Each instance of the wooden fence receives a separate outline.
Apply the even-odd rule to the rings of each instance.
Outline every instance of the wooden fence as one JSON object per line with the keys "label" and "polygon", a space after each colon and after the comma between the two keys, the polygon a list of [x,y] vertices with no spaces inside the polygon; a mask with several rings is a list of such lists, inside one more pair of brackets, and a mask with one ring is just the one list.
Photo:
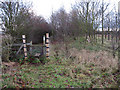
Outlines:
{"label": "wooden fence", "polygon": [[[35,45],[37,44],[32,44],[32,40],[30,43],[26,43],[26,36],[24,35],[23,34],[21,39],[23,40],[23,43],[19,44],[13,44],[12,46],[16,47],[17,45],[19,48],[16,53],[16,55],[18,55],[22,49],[24,52],[24,56],[26,60],[28,57],[28,51],[31,56],[33,53],[34,52],[34,56],[38,57],[42,55],[45,55],[48,60],[50,51],[49,47],[50,49],[49,40],[49,33],[45,33],[47,34],[43,36],[43,44],[39,44]],[[34,48],[35,50],[35,47],[37,52],[35,54],[34,50],[35,52]],[[29,51],[28,49],[29,46]],[[38,48],[39,46],[39,50]]]}

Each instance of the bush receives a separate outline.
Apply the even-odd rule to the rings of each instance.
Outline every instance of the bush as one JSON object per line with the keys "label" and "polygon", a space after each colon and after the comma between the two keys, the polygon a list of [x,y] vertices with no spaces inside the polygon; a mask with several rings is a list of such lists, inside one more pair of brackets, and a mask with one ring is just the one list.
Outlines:
{"label": "bush", "polygon": [[2,38],[2,60],[5,61],[9,62],[10,61],[9,57],[10,59],[11,49],[12,45],[14,41],[12,37],[13,36],[8,35],[4,35]]}

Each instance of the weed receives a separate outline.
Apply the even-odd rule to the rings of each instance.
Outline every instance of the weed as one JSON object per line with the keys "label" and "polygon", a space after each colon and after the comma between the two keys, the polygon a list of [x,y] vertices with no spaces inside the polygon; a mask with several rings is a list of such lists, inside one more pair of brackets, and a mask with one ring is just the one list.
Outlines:
{"label": "weed", "polygon": [[[34,88],[66,88],[113,88],[118,86],[117,84],[119,81],[119,76],[117,66],[117,61],[111,57],[112,56],[107,54],[110,52],[103,51],[99,45],[93,43],[93,45],[90,45],[92,44],[86,42],[86,43],[87,44],[83,43],[80,42],[84,40],[79,38],[72,42],[73,43],[68,44],[67,51],[67,55],[65,49],[65,45],[62,46],[62,44],[54,46],[52,52],[53,50],[53,52],[49,59],[44,58],[46,57],[37,58],[33,57],[29,57],[26,61],[32,63],[41,63],[39,62],[45,63],[38,66],[31,64],[24,64],[18,67],[16,74],[15,72],[11,75],[7,74],[9,73],[3,74],[3,87],[6,86],[7,88],[10,87],[21,87]],[[22,58],[19,59],[21,63],[23,60]],[[56,50],[57,52],[54,51]]]}

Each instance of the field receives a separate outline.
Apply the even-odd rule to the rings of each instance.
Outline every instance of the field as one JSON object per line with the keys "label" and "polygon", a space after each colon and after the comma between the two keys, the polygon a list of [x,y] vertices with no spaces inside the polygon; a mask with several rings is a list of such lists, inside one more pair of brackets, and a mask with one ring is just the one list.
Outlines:
{"label": "field", "polygon": [[87,1],[83,0],[62,0],[51,2],[47,5],[49,1],[45,0],[39,0],[39,3],[35,0],[14,0],[14,2],[10,0],[3,0],[0,4],[0,22],[1,20],[0,27],[0,67],[1,65],[0,72],[0,89],[10,89],[14,88],[18,90],[20,89],[43,88],[89,88],[87,89],[96,88],[107,88],[120,89],[120,27],[119,29],[120,23],[120,16],[117,7],[117,0],[114,4],[112,0],[107,1],[101,0],[95,0],[97,1],[91,0]]}
{"label": "field", "polygon": [[100,43],[93,43],[83,42],[85,38],[79,38],[75,40],[68,40],[72,42],[61,43],[57,43],[51,44],[50,52],[50,58],[48,59],[44,59],[45,63],[31,64],[30,63],[20,64],[16,62],[12,62],[8,63],[3,62],[3,72],[2,79],[3,77],[2,83],[2,87],[5,88],[53,88],[118,88],[119,80],[120,75],[118,72],[118,63],[117,52],[115,58],[113,58],[111,50],[105,47],[100,45]]}

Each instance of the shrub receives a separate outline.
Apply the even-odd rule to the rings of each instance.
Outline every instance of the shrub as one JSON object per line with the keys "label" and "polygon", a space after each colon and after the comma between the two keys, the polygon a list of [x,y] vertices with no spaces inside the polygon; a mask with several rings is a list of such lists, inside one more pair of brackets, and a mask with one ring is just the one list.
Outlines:
{"label": "shrub", "polygon": [[4,61],[8,61],[6,62],[10,61],[9,57],[10,59],[11,49],[12,45],[14,41],[12,36],[11,36],[7,34],[8,35],[4,35],[2,38],[2,60]]}

